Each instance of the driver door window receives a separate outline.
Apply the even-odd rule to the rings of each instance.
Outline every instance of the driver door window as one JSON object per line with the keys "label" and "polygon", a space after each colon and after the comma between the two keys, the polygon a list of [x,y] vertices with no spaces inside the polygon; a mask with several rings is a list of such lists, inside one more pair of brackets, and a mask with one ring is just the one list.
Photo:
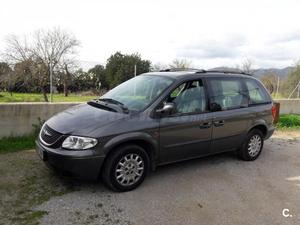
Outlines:
{"label": "driver door window", "polygon": [[180,85],[175,89],[170,94],[167,99],[167,102],[174,103],[175,107],[174,112],[173,110],[172,114],[190,114],[201,113],[206,111],[206,101],[203,84],[202,80],[198,80],[196,81],[192,81],[186,82]]}

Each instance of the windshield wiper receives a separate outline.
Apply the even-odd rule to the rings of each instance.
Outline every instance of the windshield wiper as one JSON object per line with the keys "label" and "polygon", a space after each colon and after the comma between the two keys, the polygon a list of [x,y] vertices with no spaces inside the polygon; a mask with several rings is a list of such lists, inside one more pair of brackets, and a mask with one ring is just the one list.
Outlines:
{"label": "windshield wiper", "polygon": [[[117,110],[115,106],[113,108],[112,106],[107,104],[103,102],[103,104],[101,101],[101,103],[97,100],[91,100],[87,102],[87,104],[92,106],[95,107],[110,111],[117,112],[120,110]],[[117,107],[118,109],[121,107]]]}
{"label": "windshield wiper", "polygon": [[108,102],[115,104],[118,104],[124,106],[124,104],[114,99],[110,98],[100,98],[97,100]]}
{"label": "windshield wiper", "polygon": [[129,111],[127,106],[126,106],[121,102],[111,98],[100,98],[97,100],[101,101],[106,102],[120,106],[121,109],[126,113],[130,112]]}

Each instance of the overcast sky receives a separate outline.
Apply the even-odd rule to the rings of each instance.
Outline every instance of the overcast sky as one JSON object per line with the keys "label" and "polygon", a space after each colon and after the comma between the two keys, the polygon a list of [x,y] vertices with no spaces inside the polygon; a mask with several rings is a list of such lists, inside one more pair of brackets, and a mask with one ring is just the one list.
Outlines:
{"label": "overcast sky", "polygon": [[2,0],[0,18],[0,52],[5,46],[4,38],[9,34],[27,34],[39,28],[46,28],[59,27],[74,33],[81,43],[78,56],[79,60],[105,63],[107,58],[116,51],[127,53],[140,52],[143,58],[149,59],[153,62],[167,64],[175,58],[184,58],[192,62],[192,66],[202,68],[209,68],[219,66],[235,66],[247,58],[253,61],[255,67],[273,67],[280,68],[292,65],[300,59],[300,1],[284,0],[250,0],[246,1],[238,0],[217,1],[213,0],[202,1],[180,0],[86,0],[77,1],[72,0]]}

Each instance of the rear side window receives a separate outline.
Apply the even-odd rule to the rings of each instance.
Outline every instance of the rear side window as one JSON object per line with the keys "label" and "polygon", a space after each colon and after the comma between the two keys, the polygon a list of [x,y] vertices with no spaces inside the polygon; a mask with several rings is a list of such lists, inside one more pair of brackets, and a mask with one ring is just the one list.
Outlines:
{"label": "rear side window", "polygon": [[268,95],[263,87],[258,81],[251,79],[246,79],[246,85],[249,95],[249,103],[250,105],[257,104],[269,103],[270,101],[270,99]]}
{"label": "rear side window", "polygon": [[208,80],[211,91],[211,100],[210,98],[211,104],[217,105],[217,109],[218,108],[223,111],[224,110],[234,109],[243,107],[247,107],[247,97],[245,91],[243,91],[243,85],[240,79],[238,78],[211,78]]}

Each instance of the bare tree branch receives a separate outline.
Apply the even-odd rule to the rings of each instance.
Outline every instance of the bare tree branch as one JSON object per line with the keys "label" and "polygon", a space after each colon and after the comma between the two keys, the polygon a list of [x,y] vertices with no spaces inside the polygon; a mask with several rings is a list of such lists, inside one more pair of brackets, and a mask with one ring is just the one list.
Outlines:
{"label": "bare tree branch", "polygon": [[170,65],[169,64],[170,68],[175,69],[187,69],[191,66],[191,62],[186,60],[187,59],[174,59]]}
{"label": "bare tree branch", "polygon": [[[14,63],[14,64],[19,63],[26,61],[30,62],[32,70],[32,73],[36,73],[39,77],[41,87],[44,91],[44,96],[46,101],[46,91],[45,87],[48,85],[48,81],[50,70],[54,70],[57,65],[62,64],[64,65],[64,68],[70,68],[65,66],[71,64],[71,61],[75,61],[74,57],[76,54],[76,49],[79,45],[79,41],[70,33],[59,28],[55,28],[48,30],[37,30],[34,34],[27,37],[21,38],[15,35],[11,35],[7,37],[6,41],[7,45],[5,52],[5,56],[7,60]],[[29,38],[30,42],[27,41]]]}
{"label": "bare tree branch", "polygon": [[252,66],[253,68],[253,63],[251,59],[247,58],[242,62],[242,63],[240,68],[243,72],[251,74],[253,73],[253,69]]}

